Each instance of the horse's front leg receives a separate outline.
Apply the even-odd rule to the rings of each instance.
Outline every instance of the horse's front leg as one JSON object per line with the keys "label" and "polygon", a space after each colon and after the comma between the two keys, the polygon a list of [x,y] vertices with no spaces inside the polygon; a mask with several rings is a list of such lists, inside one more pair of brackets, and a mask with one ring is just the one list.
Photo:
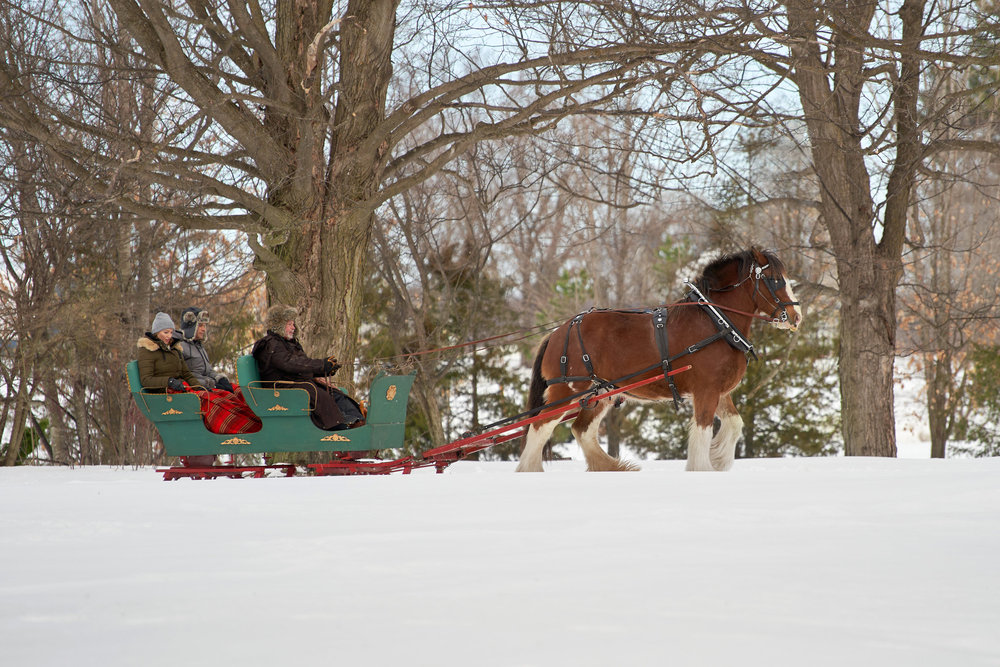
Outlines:
{"label": "horse's front leg", "polygon": [[708,396],[696,394],[693,398],[694,413],[689,427],[687,465],[685,470],[692,471],[714,471],[710,456],[710,451],[713,438],[713,426],[715,413],[719,399],[718,395]]}
{"label": "horse's front leg", "polygon": [[720,428],[712,440],[710,450],[711,465],[716,471],[727,471],[732,467],[735,455],[735,447],[742,434],[743,420],[737,412],[730,394],[721,398],[716,413],[720,420]]}

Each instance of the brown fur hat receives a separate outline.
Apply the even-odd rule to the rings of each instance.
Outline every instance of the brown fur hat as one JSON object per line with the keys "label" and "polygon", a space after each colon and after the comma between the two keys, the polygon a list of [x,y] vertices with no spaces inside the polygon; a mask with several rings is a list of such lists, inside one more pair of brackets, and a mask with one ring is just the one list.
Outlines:
{"label": "brown fur hat", "polygon": [[284,325],[290,320],[295,320],[298,315],[298,310],[294,307],[277,304],[270,307],[266,312],[264,320],[265,329],[283,335],[284,329]]}

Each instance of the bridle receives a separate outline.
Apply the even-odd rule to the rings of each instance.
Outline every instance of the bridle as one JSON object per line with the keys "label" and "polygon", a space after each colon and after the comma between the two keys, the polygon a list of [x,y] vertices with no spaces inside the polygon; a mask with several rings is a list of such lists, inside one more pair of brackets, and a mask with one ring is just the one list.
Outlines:
{"label": "bridle", "polygon": [[786,306],[797,306],[801,303],[798,301],[784,301],[778,296],[777,291],[786,287],[786,282],[783,276],[777,278],[765,275],[764,271],[769,267],[769,263],[758,267],[755,263],[751,268],[751,272],[756,280],[755,295],[760,293],[760,285],[762,281],[766,287],[771,297],[772,302],[777,304],[770,316],[773,323],[784,323],[789,320]]}
{"label": "bridle", "polygon": [[783,276],[776,278],[763,273],[771,264],[757,265],[755,261],[751,266],[750,271],[746,277],[736,283],[720,288],[708,288],[708,291],[721,292],[731,291],[742,285],[748,280],[753,279],[755,283],[754,292],[754,303],[758,302],[755,295],[761,294],[760,285],[764,284],[770,294],[771,300],[776,305],[769,318],[773,324],[788,323],[787,306],[800,306],[800,301],[784,301],[778,296],[777,291],[786,287],[786,282]]}

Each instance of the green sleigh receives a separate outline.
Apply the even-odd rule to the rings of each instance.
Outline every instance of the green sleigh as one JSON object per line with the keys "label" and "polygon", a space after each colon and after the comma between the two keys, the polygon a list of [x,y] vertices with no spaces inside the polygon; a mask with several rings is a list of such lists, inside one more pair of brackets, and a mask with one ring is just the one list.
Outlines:
{"label": "green sleigh", "polygon": [[178,457],[229,454],[268,454],[276,452],[358,452],[403,447],[408,396],[415,376],[378,374],[370,385],[368,410],[365,425],[348,430],[326,431],[317,428],[310,420],[307,391],[261,382],[255,359],[249,354],[237,359],[237,381],[249,406],[262,422],[262,429],[255,433],[221,434],[212,433],[204,426],[199,397],[193,393],[148,393],[141,388],[136,360],[126,365],[130,391],[140,412],[153,423],[160,435],[167,455]]}

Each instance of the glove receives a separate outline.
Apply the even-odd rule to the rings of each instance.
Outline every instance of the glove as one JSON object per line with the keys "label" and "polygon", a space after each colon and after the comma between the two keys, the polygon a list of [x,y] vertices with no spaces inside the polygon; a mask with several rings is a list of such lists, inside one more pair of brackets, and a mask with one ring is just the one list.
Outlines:
{"label": "glove", "polygon": [[186,391],[186,388],[184,384],[180,379],[176,378],[169,378],[167,382],[167,387],[172,390],[177,391]]}
{"label": "glove", "polygon": [[230,393],[234,392],[233,386],[226,376],[220,376],[216,382],[216,386],[217,388]]}
{"label": "glove", "polygon": [[332,376],[342,366],[332,357],[330,357],[325,360],[323,368],[323,376]]}

